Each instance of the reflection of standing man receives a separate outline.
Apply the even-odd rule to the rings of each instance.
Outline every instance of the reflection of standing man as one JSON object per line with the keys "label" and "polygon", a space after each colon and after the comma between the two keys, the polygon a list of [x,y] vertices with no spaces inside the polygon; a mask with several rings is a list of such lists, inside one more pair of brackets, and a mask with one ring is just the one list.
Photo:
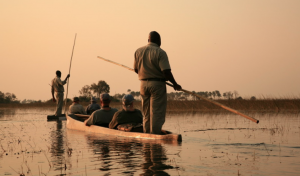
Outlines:
{"label": "reflection of standing man", "polygon": [[[67,80],[70,76],[69,73],[63,82],[62,80],[61,82],[61,73],[58,69],[58,71],[56,71],[56,76],[52,81],[51,91],[53,100],[53,102],[56,102],[57,104],[56,109],[55,116],[60,116],[62,113],[63,100],[64,94],[64,89],[63,85],[65,85]],[[54,91],[55,93],[55,97],[54,96]],[[56,97],[56,100],[55,98]]]}
{"label": "reflection of standing man", "polygon": [[159,134],[161,133],[161,129],[165,121],[165,117],[167,104],[167,97],[166,86],[165,81],[169,80],[174,86],[174,90],[181,90],[181,86],[177,84],[172,74],[170,66],[166,52],[160,48],[161,42],[160,35],[156,31],[152,31],[149,35],[148,41],[148,45],[142,47],[136,50],[135,54],[134,67],[135,72],[138,74],[139,80],[141,80],[140,91],[142,98],[142,105],[144,116],[143,124],[145,133]]}
{"label": "reflection of standing man", "polygon": [[174,168],[173,166],[166,164],[168,159],[167,155],[166,154],[166,150],[162,145],[161,143],[144,143],[143,146],[144,159],[145,159],[144,163],[142,165],[142,169],[143,169],[145,173],[141,175],[161,175],[166,176],[170,175],[164,170],[172,169]]}

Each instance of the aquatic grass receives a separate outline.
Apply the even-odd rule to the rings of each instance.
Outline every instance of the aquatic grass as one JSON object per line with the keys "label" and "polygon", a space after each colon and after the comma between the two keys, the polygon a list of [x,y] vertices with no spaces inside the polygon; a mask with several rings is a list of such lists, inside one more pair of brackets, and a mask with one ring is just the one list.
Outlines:
{"label": "aquatic grass", "polygon": [[[258,112],[300,112],[300,99],[297,97],[291,97],[269,98],[264,97],[261,99],[252,100],[248,99],[228,99],[230,100],[221,99],[213,100],[215,101],[229,107],[240,111],[251,112],[251,111]],[[185,101],[177,100],[169,100],[167,104],[167,113],[178,112],[183,112],[187,111],[194,112],[225,112],[227,111],[218,106],[204,100],[183,100]],[[35,102],[37,103],[23,104],[1,104],[1,108],[19,108],[17,109],[24,108],[39,108],[43,107],[48,109],[51,108],[55,111],[56,105],[54,102]],[[121,102],[111,102],[110,106],[118,109],[122,109],[122,105]],[[134,106],[138,109],[142,109],[141,101],[135,101]],[[84,107],[88,106],[89,102],[80,102]],[[67,102],[67,107],[73,103],[71,102]]]}
{"label": "aquatic grass", "polygon": [[[24,176],[26,175],[22,172],[24,171],[20,172],[17,172],[16,170],[9,166],[10,168],[20,176]],[[23,171],[22,165],[21,168]]]}
{"label": "aquatic grass", "polygon": [[[261,112],[289,112],[287,111],[296,112],[300,112],[300,99],[265,99],[261,100],[217,100],[215,101],[231,108],[241,111],[250,112],[248,111]],[[198,112],[196,111],[207,112],[223,112],[227,111],[223,109],[222,108],[211,103],[203,100],[199,100],[195,101],[168,101],[167,107],[167,111],[169,112],[176,111],[193,111]]]}

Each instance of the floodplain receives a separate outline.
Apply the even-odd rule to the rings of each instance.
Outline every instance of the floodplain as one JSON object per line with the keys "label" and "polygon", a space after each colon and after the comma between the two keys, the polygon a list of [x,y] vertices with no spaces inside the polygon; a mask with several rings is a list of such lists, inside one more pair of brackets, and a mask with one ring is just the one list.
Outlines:
{"label": "floodplain", "polygon": [[[287,110],[277,101],[277,110],[270,106],[261,110],[237,108],[237,105],[252,107],[240,103],[236,105],[232,103],[227,105],[259,120],[258,124],[238,115],[205,105],[182,102],[169,102],[165,124],[163,128],[182,135],[183,142],[171,142],[155,140],[144,140],[89,133],[65,129],[66,121],[47,121],[46,115],[54,114],[54,106],[4,106],[0,107],[0,175],[35,175],[39,176],[68,175],[72,176],[101,175],[210,175],[235,175],[239,176],[252,175],[300,175],[300,120],[297,100],[293,108]],[[120,108],[119,103],[115,103],[111,105]],[[201,111],[199,106],[204,107]]]}

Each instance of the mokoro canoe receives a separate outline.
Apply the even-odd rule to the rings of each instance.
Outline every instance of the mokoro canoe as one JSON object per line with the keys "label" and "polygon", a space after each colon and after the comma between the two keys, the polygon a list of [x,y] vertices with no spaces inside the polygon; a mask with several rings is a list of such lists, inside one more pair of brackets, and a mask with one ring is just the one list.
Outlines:
{"label": "mokoro canoe", "polygon": [[66,120],[66,115],[65,114],[61,114],[60,116],[51,115],[47,115],[47,119],[48,121],[57,120]]}
{"label": "mokoro canoe", "polygon": [[105,134],[110,135],[118,136],[135,138],[148,139],[162,140],[173,141],[182,141],[182,137],[181,134],[177,134],[169,132],[170,131],[164,131],[168,134],[160,135],[152,134],[137,132],[127,132],[114,129],[111,129],[104,127],[93,125],[89,126],[85,126],[83,122],[75,119],[79,119],[79,117],[85,117],[85,118],[89,115],[71,114],[66,114],[67,122],[66,127],[69,129],[84,131],[88,132]]}

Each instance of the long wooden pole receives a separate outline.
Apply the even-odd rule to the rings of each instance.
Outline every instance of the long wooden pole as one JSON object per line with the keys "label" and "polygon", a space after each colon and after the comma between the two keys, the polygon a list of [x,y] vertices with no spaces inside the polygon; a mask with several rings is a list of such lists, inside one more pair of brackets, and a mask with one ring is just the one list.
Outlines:
{"label": "long wooden pole", "polygon": [[[256,119],[248,116],[238,111],[221,104],[217,102],[207,98],[194,93],[183,89],[180,90],[186,93],[190,94],[199,98],[205,100],[218,106],[222,108],[232,112],[236,114],[240,115],[256,123],[259,123],[259,120]],[[123,67],[128,69],[132,71],[133,71],[135,70],[131,68],[121,64],[115,62],[104,58],[99,56],[98,57],[98,58],[112,63]],[[167,82],[166,83],[166,84],[172,87],[173,87],[173,85]]]}
{"label": "long wooden pole", "polygon": [[[70,75],[72,60],[73,55],[76,39],[77,33],[76,32],[75,37],[73,47],[71,56],[69,69],[69,73]],[[64,113],[66,113],[67,106],[66,108],[68,94],[69,80],[70,79],[69,77],[67,84],[66,98],[65,101],[65,109]]]}

